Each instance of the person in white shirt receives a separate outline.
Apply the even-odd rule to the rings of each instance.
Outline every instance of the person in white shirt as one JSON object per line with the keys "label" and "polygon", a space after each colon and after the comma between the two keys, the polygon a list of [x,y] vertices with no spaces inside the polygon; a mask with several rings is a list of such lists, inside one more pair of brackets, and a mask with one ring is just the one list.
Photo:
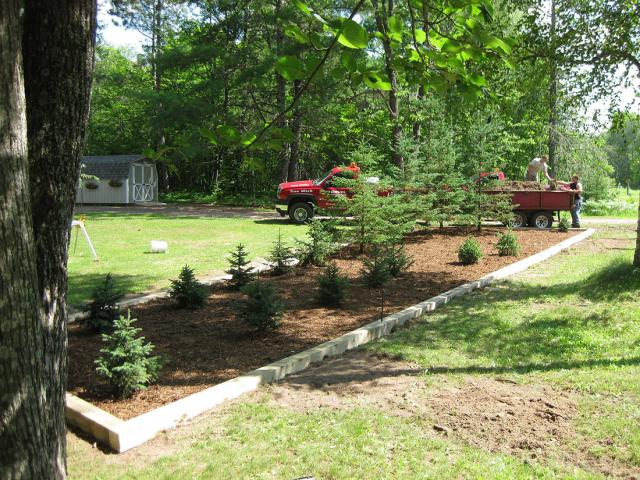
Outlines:
{"label": "person in white shirt", "polygon": [[543,155],[539,158],[534,158],[529,164],[527,169],[526,180],[529,181],[538,181],[538,172],[542,170],[542,171],[549,182],[552,182],[553,180],[548,173],[548,165],[547,163],[548,159],[548,155]]}

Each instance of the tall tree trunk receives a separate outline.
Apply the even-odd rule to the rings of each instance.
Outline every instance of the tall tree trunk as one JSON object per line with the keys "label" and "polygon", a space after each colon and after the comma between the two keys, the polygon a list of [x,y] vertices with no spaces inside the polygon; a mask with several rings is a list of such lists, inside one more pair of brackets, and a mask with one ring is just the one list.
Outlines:
{"label": "tall tree trunk", "polygon": [[[299,102],[294,109],[291,123],[291,127],[293,135],[293,140],[291,144],[288,166],[288,181],[294,181],[298,180],[298,176],[299,158],[301,143],[302,117],[302,113]],[[300,80],[295,80],[293,87],[293,97],[295,98],[299,93],[302,83]]]}
{"label": "tall tree trunk", "polygon": [[636,246],[634,258],[633,262],[633,266],[637,268],[640,268],[640,192],[639,194],[638,216],[637,229]]}
{"label": "tall tree trunk", "polygon": [[385,55],[385,70],[391,84],[391,89],[388,93],[388,105],[391,124],[391,156],[392,161],[398,168],[403,169],[403,159],[399,152],[402,129],[400,123],[398,91],[398,85],[396,73],[393,66],[394,56],[390,41],[387,36],[388,28],[388,18],[393,15],[394,5],[392,0],[382,0],[382,5],[380,6],[378,0],[371,0],[375,10],[375,16],[377,28],[382,35],[381,39]]}
{"label": "tall tree trunk", "polygon": [[557,170],[556,166],[557,160],[558,134],[558,115],[557,117],[558,99],[557,91],[558,85],[558,76],[556,56],[556,21],[555,0],[551,0],[550,50],[549,54],[550,68],[549,99],[549,129],[548,148],[549,164],[553,173],[553,176],[557,178]]}
{"label": "tall tree trunk", "polygon": [[[276,42],[276,53],[279,58],[283,54],[284,42],[284,34],[282,25],[280,19],[280,14],[282,7],[282,0],[277,0],[275,7],[276,23],[277,21],[275,38]],[[286,79],[276,72],[276,100],[278,113],[284,112],[286,108]],[[288,177],[289,167],[289,158],[286,146],[285,145],[279,155],[278,182],[286,182]],[[286,119],[285,115],[281,115],[276,124],[278,128],[286,128]]]}
{"label": "tall tree trunk", "polygon": [[64,476],[64,457],[57,441],[53,446],[49,444],[46,427],[49,421],[45,403],[47,399],[46,377],[41,367],[41,360],[44,355],[43,340],[44,334],[43,313],[36,288],[37,283],[36,254],[32,225],[28,173],[26,109],[24,89],[20,19],[21,2],[17,0],[0,1],[0,478],[58,478]]}
{"label": "tall tree trunk", "polygon": [[[155,134],[153,147],[157,150],[165,145],[166,141],[164,127],[160,118],[163,107],[160,97],[162,80],[162,70],[159,64],[159,57],[163,42],[163,0],[155,0],[154,6],[152,28],[152,67],[154,86],[157,101],[156,108],[156,117],[158,122]],[[169,190],[169,176],[166,162],[157,159],[158,183],[159,190],[165,192]]]}
{"label": "tall tree trunk", "polygon": [[[413,123],[413,127],[412,131],[414,139],[418,140],[420,138],[421,134],[421,123],[417,118]],[[423,100],[425,96],[425,92],[424,87],[423,85],[420,85],[416,94],[416,98],[418,101]]]}
{"label": "tall tree trunk", "polygon": [[23,32],[19,31],[21,1],[7,0],[0,3],[0,339],[0,478],[64,479],[66,450],[64,416],[66,372],[66,267],[69,228],[79,174],[79,161],[88,112],[95,37],[95,3],[90,0],[29,0],[24,3]]}

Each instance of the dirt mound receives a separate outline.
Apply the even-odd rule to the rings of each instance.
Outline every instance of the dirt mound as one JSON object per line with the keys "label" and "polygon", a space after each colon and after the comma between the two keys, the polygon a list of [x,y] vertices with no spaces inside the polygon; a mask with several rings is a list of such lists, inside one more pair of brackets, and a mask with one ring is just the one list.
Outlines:
{"label": "dirt mound", "polygon": [[573,428],[571,420],[576,414],[576,406],[567,393],[554,390],[549,387],[537,387],[519,385],[508,379],[496,378],[474,377],[465,381],[462,385],[452,385],[444,379],[442,387],[433,392],[427,402],[439,424],[443,426],[470,444],[492,451],[510,454],[524,452],[533,458],[557,447],[560,441],[573,435]]}

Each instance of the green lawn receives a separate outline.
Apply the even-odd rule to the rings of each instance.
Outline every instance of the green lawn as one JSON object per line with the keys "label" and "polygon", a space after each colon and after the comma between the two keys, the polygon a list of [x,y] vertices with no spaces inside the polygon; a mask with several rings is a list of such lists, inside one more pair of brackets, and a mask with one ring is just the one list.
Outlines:
{"label": "green lawn", "polygon": [[469,445],[454,435],[444,436],[433,431],[432,425],[438,420],[415,413],[397,417],[383,407],[358,405],[300,411],[278,403],[278,387],[263,389],[261,393],[195,420],[192,425],[168,433],[153,444],[120,456],[105,454],[72,435],[68,446],[70,478],[110,479],[115,478],[158,479],[189,478],[216,479],[293,479],[312,474],[316,479],[388,479],[458,478],[491,479],[568,478],[605,478],[604,474],[591,471],[588,464],[563,463],[562,452],[586,451],[607,466],[611,461],[640,475],[640,274],[630,269],[634,232],[628,227],[604,229],[592,240],[531,269],[508,281],[456,300],[394,335],[369,345],[368,350],[416,363],[425,370],[417,379],[424,384],[424,396],[472,379],[504,377],[519,385],[537,388],[548,385],[577,399],[577,412],[571,420],[576,435],[559,443],[550,457],[523,457],[497,453]]}
{"label": "green lawn", "polygon": [[[291,245],[294,238],[304,238],[306,230],[304,226],[293,225],[284,220],[260,220],[229,218],[172,217],[159,215],[133,215],[93,213],[86,215],[85,224],[100,258],[100,262],[93,262],[91,254],[81,234],[75,240],[76,232],[72,234],[69,261],[69,303],[73,305],[86,301],[95,287],[108,272],[112,273],[121,289],[128,293],[141,293],[153,288],[168,286],[170,278],[176,278],[181,267],[185,264],[192,266],[200,276],[215,272],[222,272],[227,266],[228,253],[240,242],[244,243],[251,258],[267,256],[279,231]],[[168,254],[149,254],[151,240],[168,240]]]}

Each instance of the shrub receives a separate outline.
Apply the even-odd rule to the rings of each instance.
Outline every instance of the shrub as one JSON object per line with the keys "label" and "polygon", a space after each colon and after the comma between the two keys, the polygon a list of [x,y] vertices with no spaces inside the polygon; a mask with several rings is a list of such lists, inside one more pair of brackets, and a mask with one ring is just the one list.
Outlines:
{"label": "shrub", "polygon": [[570,227],[570,223],[567,217],[563,215],[558,223],[558,230],[561,232],[566,232],[568,231]]}
{"label": "shrub", "polygon": [[186,264],[181,270],[177,280],[171,280],[171,286],[169,290],[170,297],[174,299],[179,308],[196,308],[204,304],[206,296],[206,287],[196,279],[194,274],[194,270]]}
{"label": "shrub", "polygon": [[482,258],[483,254],[481,247],[477,240],[473,237],[468,237],[458,249],[458,257],[460,262],[465,265],[475,264]]}
{"label": "shrub", "polygon": [[236,246],[236,250],[231,253],[231,259],[229,260],[230,268],[225,273],[232,275],[231,282],[238,290],[239,289],[248,284],[253,278],[253,274],[248,266],[250,262],[247,259],[247,254],[244,249],[244,245],[241,243]]}
{"label": "shrub", "polygon": [[103,340],[107,345],[101,351],[102,355],[96,360],[98,374],[106,378],[118,395],[124,398],[128,397],[137,391],[144,389],[151,383],[157,379],[158,373],[163,363],[160,357],[150,355],[154,348],[153,344],[144,342],[144,337],[135,338],[141,329],[131,326],[137,319],[132,319],[129,311],[127,317],[121,316],[114,322],[114,331],[110,334],[102,334]]}
{"label": "shrub", "polygon": [[511,229],[508,229],[506,233],[499,233],[498,235],[499,239],[496,246],[500,256],[517,256],[521,250],[521,246],[518,241],[517,237]]}
{"label": "shrub", "polygon": [[394,277],[398,277],[407,270],[414,262],[413,258],[406,253],[403,245],[393,245],[393,244],[386,247],[385,252],[385,257],[388,267],[389,273]]}
{"label": "shrub", "polygon": [[284,305],[276,292],[274,287],[270,282],[262,281],[254,281],[243,287],[241,291],[248,296],[241,306],[239,312],[240,317],[259,332],[278,329],[284,310]]}
{"label": "shrub", "polygon": [[309,222],[308,239],[306,242],[302,242],[299,255],[299,260],[302,265],[310,265],[323,266],[330,255],[335,252],[337,248],[334,239],[333,225],[316,219]]}
{"label": "shrub", "polygon": [[325,269],[323,273],[318,279],[318,302],[324,306],[338,306],[343,302],[350,285],[349,279],[341,274],[339,269],[335,263],[330,263]]}
{"label": "shrub", "polygon": [[370,252],[363,261],[363,267],[361,271],[362,278],[367,286],[371,288],[380,288],[390,279],[391,275],[389,268],[389,264],[384,251],[382,247],[378,245],[374,245]]}
{"label": "shrub", "polygon": [[290,248],[284,245],[281,233],[279,230],[277,239],[271,252],[268,261],[273,265],[272,272],[275,275],[281,275],[286,273],[291,270],[293,261],[295,257]]}
{"label": "shrub", "polygon": [[115,321],[119,316],[119,309],[118,302],[123,296],[122,292],[117,289],[111,273],[108,273],[105,277],[104,282],[97,287],[92,293],[92,301],[84,310],[89,312],[89,316],[83,322],[93,331],[97,333],[103,333],[111,330]]}

